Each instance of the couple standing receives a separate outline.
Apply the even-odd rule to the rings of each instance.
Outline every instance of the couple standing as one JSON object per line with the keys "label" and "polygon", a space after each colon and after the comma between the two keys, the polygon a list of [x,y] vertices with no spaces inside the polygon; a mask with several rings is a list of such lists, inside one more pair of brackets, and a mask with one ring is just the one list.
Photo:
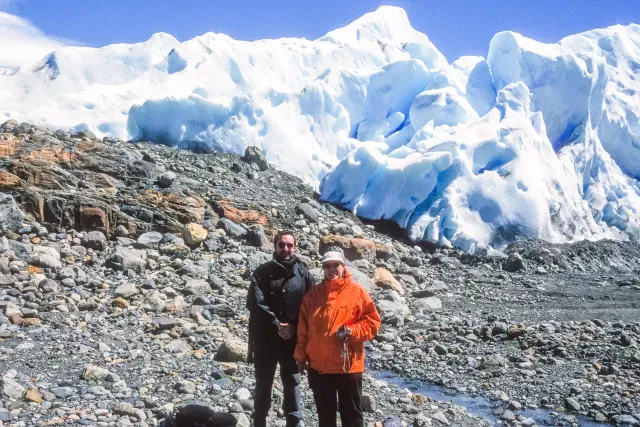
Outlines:
{"label": "couple standing", "polygon": [[300,384],[301,376],[308,371],[310,384],[317,409],[320,427],[336,427],[336,413],[339,409],[343,427],[362,427],[363,423],[361,404],[362,386],[362,374],[364,370],[364,342],[375,338],[381,323],[380,318],[373,302],[364,288],[353,281],[340,252],[326,252],[322,258],[324,278],[317,286],[306,267],[295,255],[296,238],[292,232],[280,232],[274,239],[274,259],[258,267],[252,275],[246,306],[250,310],[249,331],[249,362],[255,363],[254,427],[265,427],[267,415],[271,404],[271,391],[277,364],[279,364],[284,396],[283,408],[287,427],[300,426],[302,418]]}

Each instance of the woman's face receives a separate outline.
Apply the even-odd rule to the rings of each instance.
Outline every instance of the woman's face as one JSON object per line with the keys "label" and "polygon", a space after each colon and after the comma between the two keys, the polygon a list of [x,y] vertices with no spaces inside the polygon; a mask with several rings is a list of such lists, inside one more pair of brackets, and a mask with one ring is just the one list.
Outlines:
{"label": "woman's face", "polygon": [[341,262],[337,261],[329,261],[324,263],[322,267],[323,269],[325,279],[330,280],[344,276],[345,268]]}

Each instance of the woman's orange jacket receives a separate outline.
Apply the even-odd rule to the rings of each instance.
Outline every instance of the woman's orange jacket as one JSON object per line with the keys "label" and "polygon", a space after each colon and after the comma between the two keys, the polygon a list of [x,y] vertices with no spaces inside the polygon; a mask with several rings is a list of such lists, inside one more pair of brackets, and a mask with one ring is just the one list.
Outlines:
{"label": "woman's orange jacket", "polygon": [[[364,342],[373,339],[380,328],[381,320],[373,301],[363,286],[354,282],[347,271],[345,277],[332,280],[324,280],[309,291],[303,298],[297,328],[297,342],[294,357],[298,362],[308,361],[311,368],[323,374],[354,373],[364,372]],[[345,359],[343,344],[336,336],[336,331],[343,325],[348,326],[352,333],[347,342],[348,354]]]}

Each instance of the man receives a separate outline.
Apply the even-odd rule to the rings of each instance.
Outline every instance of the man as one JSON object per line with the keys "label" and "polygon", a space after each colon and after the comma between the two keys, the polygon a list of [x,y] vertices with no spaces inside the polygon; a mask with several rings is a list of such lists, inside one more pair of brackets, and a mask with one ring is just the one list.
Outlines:
{"label": "man", "polygon": [[254,362],[256,381],[254,403],[254,427],[265,427],[267,415],[271,404],[271,392],[277,364],[279,364],[284,396],[283,407],[287,427],[299,426],[302,418],[301,405],[300,382],[301,378],[293,355],[296,344],[298,316],[303,297],[315,283],[307,268],[295,255],[296,238],[291,231],[277,233],[274,239],[275,250],[273,260],[259,266],[252,275],[247,300],[247,307],[250,311],[248,362]]}
{"label": "man", "polygon": [[339,411],[343,427],[363,427],[363,417],[361,401],[362,393],[362,375],[364,371],[364,342],[371,340],[377,335],[381,324],[381,319],[371,298],[363,286],[355,282],[345,267],[345,262],[341,252],[327,251],[322,258],[322,266],[325,278],[305,296],[302,303],[297,331],[297,344],[294,355],[301,373],[309,372],[309,384],[313,392],[319,420],[319,427],[336,427],[336,412]]}

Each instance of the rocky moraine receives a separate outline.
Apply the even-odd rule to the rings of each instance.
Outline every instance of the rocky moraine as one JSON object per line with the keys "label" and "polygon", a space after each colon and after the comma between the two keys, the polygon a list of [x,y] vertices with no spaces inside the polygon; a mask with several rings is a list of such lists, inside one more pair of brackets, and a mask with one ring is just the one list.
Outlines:
{"label": "rocky moraine", "polygon": [[[387,223],[366,223],[348,212],[322,202],[303,181],[270,167],[258,149],[250,147],[243,157],[221,153],[198,154],[151,144],[96,139],[90,131],[70,134],[8,120],[0,130],[0,426],[84,425],[93,426],[159,426],[166,414],[187,403],[200,403],[235,415],[239,426],[249,427],[254,383],[253,366],[246,363],[247,313],[244,306],[250,271],[271,257],[271,239],[277,230],[292,229],[298,234],[299,257],[320,277],[319,255],[329,247],[342,248],[355,279],[370,291],[384,320],[378,337],[368,344],[368,370],[364,383],[366,420],[370,426],[535,425],[527,410],[542,409],[549,411],[548,424],[577,426],[585,419],[616,425],[640,425],[640,247],[637,243],[608,241],[555,244],[527,239],[498,252],[489,248],[472,255],[453,248],[421,248],[388,233]],[[383,379],[389,375],[491,401],[493,418],[479,417],[452,402],[438,401]],[[306,425],[316,425],[312,396],[303,380]],[[278,409],[282,394],[276,383],[271,417],[275,425],[284,425]]]}

